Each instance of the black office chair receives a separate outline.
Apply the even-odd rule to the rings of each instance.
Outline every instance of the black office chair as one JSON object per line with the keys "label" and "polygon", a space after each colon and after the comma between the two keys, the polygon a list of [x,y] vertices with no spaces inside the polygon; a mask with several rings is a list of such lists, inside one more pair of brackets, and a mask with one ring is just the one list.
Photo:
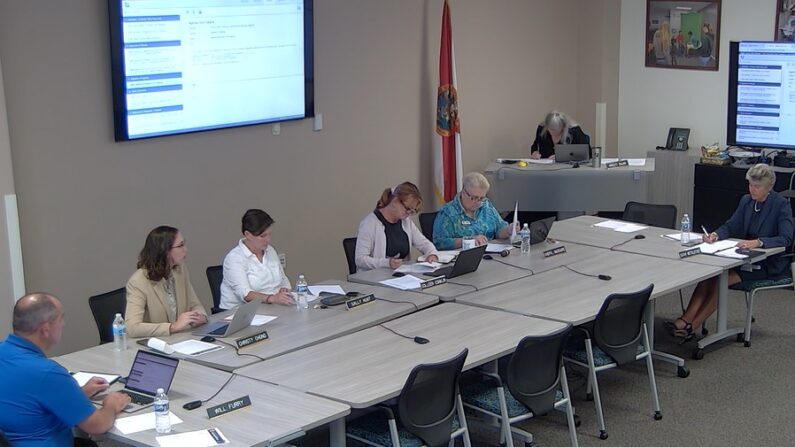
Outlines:
{"label": "black office chair", "polygon": [[640,203],[631,201],[626,204],[621,220],[665,228],[676,229],[677,208],[673,205],[663,205]]}
{"label": "black office chair", "polygon": [[112,326],[116,313],[121,313],[124,317],[126,308],[126,288],[121,288],[102,294],[89,297],[89,305],[96,323],[100,338],[100,343],[107,343],[113,341],[113,335]]}
{"label": "black office chair", "polygon": [[463,383],[461,389],[462,400],[466,406],[500,421],[500,445],[513,447],[512,432],[516,433],[525,438],[525,445],[532,445],[533,437],[530,433],[511,425],[556,410],[565,411],[568,421],[571,446],[578,447],[576,430],[577,422],[571,403],[566,375],[562,360],[563,351],[572,327],[567,325],[564,329],[550,335],[539,337],[528,336],[521,340],[514,352],[507,361],[501,360],[498,374],[482,371],[477,372],[484,377],[469,383]]}
{"label": "black office chair", "polygon": [[433,243],[433,229],[436,217],[439,212],[428,212],[419,214],[419,221],[422,234],[429,240]]}
{"label": "black office chair", "polygon": [[662,419],[657,391],[652,358],[652,348],[649,344],[648,331],[643,319],[645,308],[649,301],[653,288],[652,284],[642,290],[634,293],[615,293],[607,297],[595,319],[591,328],[581,327],[577,328],[584,338],[573,337],[564,354],[565,360],[588,369],[589,373],[586,394],[588,399],[594,398],[601,439],[607,439],[608,435],[604,421],[596,373],[621,366],[645,358],[652,394],[655,420]]}
{"label": "black office chair", "polygon": [[210,266],[206,268],[206,274],[213,301],[213,306],[211,310],[212,315],[224,311],[220,307],[220,290],[223,279],[223,265],[218,265],[216,266]]}
{"label": "black office chair", "polygon": [[447,446],[454,437],[462,436],[465,447],[471,446],[461,398],[458,391],[459,379],[468,350],[464,350],[454,358],[439,363],[418,365],[412,369],[398,398],[397,408],[380,404],[377,408],[381,411],[375,411],[354,420],[347,424],[347,436],[370,445],[392,446],[425,445],[432,447]]}
{"label": "black office chair", "polygon": [[8,441],[8,440],[2,431],[0,431],[0,447],[11,447],[10,441]]}
{"label": "black office chair", "polygon": [[355,263],[355,249],[357,240],[356,236],[351,238],[345,238],[342,242],[349,270],[349,274],[354,275],[357,271],[357,267]]}

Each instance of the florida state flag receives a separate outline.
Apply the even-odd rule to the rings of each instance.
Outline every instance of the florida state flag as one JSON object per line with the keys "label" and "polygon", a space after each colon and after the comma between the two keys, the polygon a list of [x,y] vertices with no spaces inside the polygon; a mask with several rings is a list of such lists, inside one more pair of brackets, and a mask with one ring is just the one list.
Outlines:
{"label": "florida state flag", "polygon": [[433,154],[434,168],[434,193],[438,206],[451,200],[460,188],[462,179],[461,160],[460,125],[458,111],[458,98],[456,84],[456,75],[449,2],[445,0],[443,10],[439,65],[439,85],[437,93],[437,100],[436,131],[438,135]]}

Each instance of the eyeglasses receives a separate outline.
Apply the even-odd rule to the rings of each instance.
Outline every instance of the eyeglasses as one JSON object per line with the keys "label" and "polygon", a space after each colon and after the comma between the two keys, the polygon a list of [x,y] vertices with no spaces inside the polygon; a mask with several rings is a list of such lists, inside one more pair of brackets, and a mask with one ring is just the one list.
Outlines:
{"label": "eyeglasses", "polygon": [[186,244],[184,240],[179,244],[171,247],[173,249],[179,248],[183,248],[187,245]]}
{"label": "eyeglasses", "polygon": [[462,192],[471,200],[478,203],[483,202],[486,198],[486,196],[476,196],[469,193],[466,189],[462,189]]}
{"label": "eyeglasses", "polygon": [[399,202],[401,205],[405,210],[405,211],[408,215],[412,215],[416,214],[418,210],[414,208],[412,208],[408,206],[401,200],[399,200]]}

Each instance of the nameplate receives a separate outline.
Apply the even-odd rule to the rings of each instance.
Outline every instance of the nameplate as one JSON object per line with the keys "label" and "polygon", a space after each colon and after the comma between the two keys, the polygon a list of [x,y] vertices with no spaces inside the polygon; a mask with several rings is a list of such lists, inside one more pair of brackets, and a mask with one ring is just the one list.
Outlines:
{"label": "nameplate", "polygon": [[350,310],[356,307],[372,302],[376,299],[373,294],[369,294],[360,297],[354,298],[345,302],[347,309]]}
{"label": "nameplate", "polygon": [[607,163],[606,166],[607,169],[612,168],[620,167],[624,166],[628,166],[629,164],[628,160],[618,160],[618,161]]}
{"label": "nameplate", "polygon": [[565,246],[559,246],[561,247],[557,247],[544,251],[543,254],[546,259],[547,258],[557,255],[566,253],[566,249]]}
{"label": "nameplate", "polygon": [[209,418],[211,419],[220,416],[236,411],[251,405],[250,396],[246,395],[245,396],[211,407],[206,410]]}
{"label": "nameplate", "polygon": [[696,255],[701,254],[701,249],[697,247],[685,250],[679,252],[679,255],[680,259]]}
{"label": "nameplate", "polygon": [[248,336],[236,339],[235,342],[238,349],[242,348],[247,347],[258,342],[260,342],[269,338],[267,331],[262,331]]}
{"label": "nameplate", "polygon": [[447,282],[447,278],[443,276],[439,276],[441,277],[432,278],[424,281],[422,281],[420,285],[421,289],[426,289],[437,285],[444,284]]}

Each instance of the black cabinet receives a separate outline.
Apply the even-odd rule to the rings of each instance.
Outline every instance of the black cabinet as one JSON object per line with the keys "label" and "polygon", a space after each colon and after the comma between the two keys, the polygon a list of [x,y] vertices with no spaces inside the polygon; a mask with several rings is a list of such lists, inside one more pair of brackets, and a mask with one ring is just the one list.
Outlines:
{"label": "black cabinet", "polygon": [[[695,165],[693,214],[693,232],[700,232],[702,224],[708,231],[713,231],[727,220],[735,210],[740,199],[743,195],[748,193],[748,185],[745,179],[747,168],[742,168],[731,166],[718,166],[699,163]],[[793,170],[776,168],[776,182],[773,189],[780,192],[788,189]]]}

